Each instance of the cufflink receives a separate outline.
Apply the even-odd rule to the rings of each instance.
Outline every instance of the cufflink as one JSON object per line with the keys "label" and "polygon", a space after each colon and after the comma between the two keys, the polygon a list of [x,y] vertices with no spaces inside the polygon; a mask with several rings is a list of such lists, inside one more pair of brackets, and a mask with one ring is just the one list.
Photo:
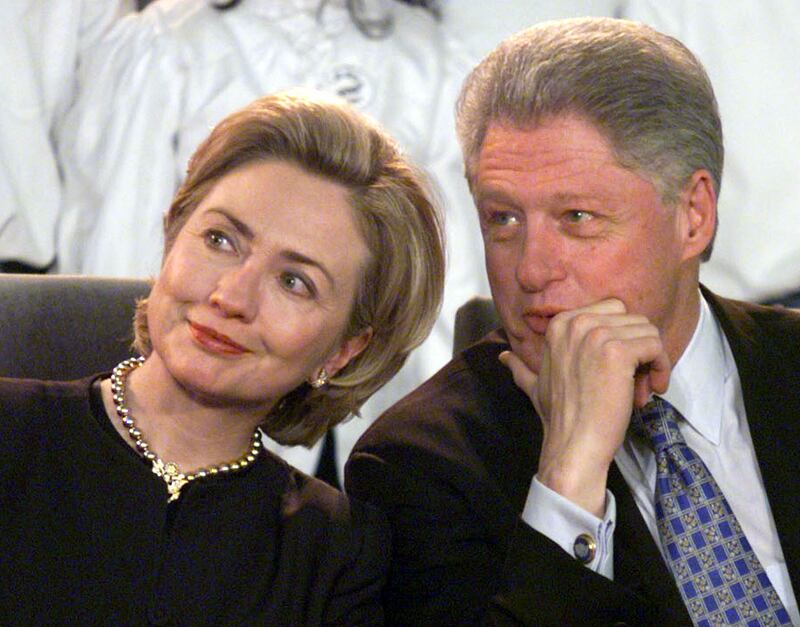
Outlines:
{"label": "cufflink", "polygon": [[583,564],[587,564],[593,561],[596,554],[597,545],[593,537],[587,533],[583,533],[578,535],[573,544],[573,554],[576,559]]}

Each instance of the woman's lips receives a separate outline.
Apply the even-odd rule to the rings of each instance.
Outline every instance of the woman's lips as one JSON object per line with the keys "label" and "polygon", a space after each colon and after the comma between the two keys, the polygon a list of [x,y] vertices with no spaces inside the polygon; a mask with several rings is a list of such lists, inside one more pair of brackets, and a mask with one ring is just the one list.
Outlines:
{"label": "woman's lips", "polygon": [[190,321],[189,324],[190,331],[194,340],[204,348],[212,352],[230,355],[239,355],[250,351],[229,337],[210,328]]}

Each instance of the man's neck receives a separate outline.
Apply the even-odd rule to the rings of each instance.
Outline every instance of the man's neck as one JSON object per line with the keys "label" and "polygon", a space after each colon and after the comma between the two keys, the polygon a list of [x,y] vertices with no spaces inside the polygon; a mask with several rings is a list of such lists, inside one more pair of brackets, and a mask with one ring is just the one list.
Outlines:
{"label": "man's neck", "polygon": [[679,287],[676,291],[674,297],[676,305],[669,319],[664,322],[661,331],[667,353],[673,366],[679,361],[689,345],[697,330],[700,318],[701,295],[697,281],[685,287]]}

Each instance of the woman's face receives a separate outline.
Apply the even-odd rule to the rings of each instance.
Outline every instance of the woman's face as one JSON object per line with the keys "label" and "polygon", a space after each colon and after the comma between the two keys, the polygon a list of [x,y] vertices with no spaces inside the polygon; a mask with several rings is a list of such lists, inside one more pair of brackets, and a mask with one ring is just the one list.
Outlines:
{"label": "woman's face", "polygon": [[219,180],[181,229],[167,257],[148,301],[148,322],[154,358],[162,360],[168,371],[188,393],[215,404],[232,404],[268,408],[303,381],[315,377],[323,366],[331,376],[366,346],[368,332],[350,339],[343,336],[369,252],[358,228],[344,187],[284,161],[262,161],[245,165]]}

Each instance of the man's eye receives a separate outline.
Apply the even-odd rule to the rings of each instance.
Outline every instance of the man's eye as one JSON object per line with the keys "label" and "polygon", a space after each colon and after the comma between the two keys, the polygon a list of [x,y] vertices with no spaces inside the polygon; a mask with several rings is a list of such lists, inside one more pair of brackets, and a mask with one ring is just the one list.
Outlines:
{"label": "man's eye", "polygon": [[214,229],[210,229],[204,235],[204,239],[207,245],[211,248],[221,250],[236,250],[230,238],[224,232]]}
{"label": "man's eye", "polygon": [[589,212],[581,210],[570,210],[564,215],[567,221],[574,224],[581,223],[585,222],[592,219],[593,215]]}
{"label": "man's eye", "polygon": [[519,219],[514,213],[507,211],[497,211],[490,213],[488,221],[491,225],[504,226],[509,226],[519,224]]}

